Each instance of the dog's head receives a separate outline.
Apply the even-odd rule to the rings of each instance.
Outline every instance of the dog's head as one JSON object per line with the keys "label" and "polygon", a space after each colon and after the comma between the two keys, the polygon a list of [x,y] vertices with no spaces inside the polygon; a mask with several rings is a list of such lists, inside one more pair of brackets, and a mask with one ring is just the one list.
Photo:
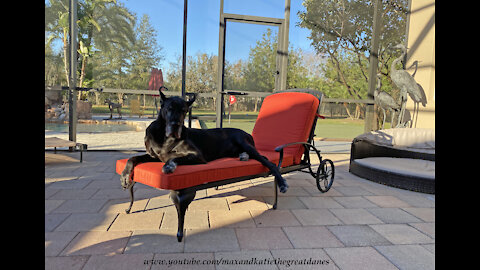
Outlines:
{"label": "dog's head", "polygon": [[174,137],[178,139],[181,137],[184,126],[184,120],[189,109],[195,100],[195,95],[192,95],[190,99],[186,101],[180,97],[176,96],[168,98],[160,91],[161,102],[161,106],[159,116],[165,121],[166,125],[165,136],[168,137]]}

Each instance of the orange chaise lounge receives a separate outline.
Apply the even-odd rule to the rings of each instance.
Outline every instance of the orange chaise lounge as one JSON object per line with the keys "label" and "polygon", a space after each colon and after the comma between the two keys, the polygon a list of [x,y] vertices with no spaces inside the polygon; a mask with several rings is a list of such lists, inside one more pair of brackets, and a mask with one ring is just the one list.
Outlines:
{"label": "orange chaise lounge", "polygon": [[[325,192],[329,189],[333,181],[334,175],[333,163],[329,160],[322,160],[320,153],[312,144],[322,93],[317,91],[298,89],[292,89],[274,94],[265,97],[252,133],[257,151],[279,166],[281,174],[299,170],[309,169],[306,171],[317,179],[317,185],[320,191]],[[164,162],[150,162],[137,165],[134,170],[133,181],[147,185],[155,188],[171,190],[170,197],[177,208],[178,218],[178,227],[177,238],[180,243],[183,237],[184,218],[187,207],[195,197],[195,191],[269,175],[269,170],[256,160],[241,161],[237,158],[223,158],[204,164],[178,166],[172,174],[163,174],[162,169]],[[310,149],[314,150],[321,163],[315,171],[312,167],[309,154]],[[121,174],[128,159],[121,159],[116,162],[116,173]],[[132,184],[130,188],[131,202],[126,212],[130,212],[134,200]],[[274,182],[275,203],[272,208],[276,209],[277,203],[277,186]]]}

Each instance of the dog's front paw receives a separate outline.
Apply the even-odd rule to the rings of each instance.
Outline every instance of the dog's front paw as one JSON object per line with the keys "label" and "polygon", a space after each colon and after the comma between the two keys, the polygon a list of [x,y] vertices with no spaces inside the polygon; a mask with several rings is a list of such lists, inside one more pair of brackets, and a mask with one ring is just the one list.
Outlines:
{"label": "dog's front paw", "polygon": [[177,165],[174,161],[170,160],[166,162],[162,169],[162,172],[166,174],[173,173],[175,170],[177,166]]}
{"label": "dog's front paw", "polygon": [[249,159],[249,155],[245,152],[241,153],[239,156],[239,160],[242,161],[248,161]]}
{"label": "dog's front paw", "polygon": [[125,189],[129,188],[133,185],[133,181],[131,179],[131,175],[126,173],[122,173],[120,177],[121,185],[123,189]]}

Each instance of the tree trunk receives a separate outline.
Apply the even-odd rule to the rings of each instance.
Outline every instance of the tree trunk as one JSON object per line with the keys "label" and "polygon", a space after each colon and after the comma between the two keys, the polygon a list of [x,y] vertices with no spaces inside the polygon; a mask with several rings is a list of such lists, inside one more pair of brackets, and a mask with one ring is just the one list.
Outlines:
{"label": "tree trunk", "polygon": [[259,103],[261,98],[259,97],[257,97],[255,101],[254,113],[255,112],[257,112],[258,107],[258,103]]}
{"label": "tree trunk", "polygon": [[95,93],[95,103],[96,105],[100,105],[100,92],[99,94],[96,90]]}
{"label": "tree trunk", "polygon": [[332,52],[328,51],[330,58],[336,69],[339,76],[339,80],[338,81],[344,85],[346,87],[349,94],[352,98],[357,98],[362,99],[362,98],[357,91],[348,84],[344,75],[341,69],[340,64],[338,60]]}
{"label": "tree trunk", "polygon": [[[79,87],[83,87],[83,83],[85,76],[85,70],[87,59],[84,55],[82,58],[81,74],[80,76]],[[79,91],[78,98],[80,100],[83,94],[81,91]]]}
{"label": "tree trunk", "polygon": [[64,59],[64,68],[67,82],[67,86],[70,87],[69,71],[68,60],[69,57],[68,52],[67,33],[66,29],[64,29],[63,45]]}
{"label": "tree trunk", "polygon": [[79,83],[79,87],[83,87],[83,83],[85,76],[85,70],[87,59],[87,58],[83,56],[82,59],[81,73]]}
{"label": "tree trunk", "polygon": [[351,114],[348,108],[348,104],[345,102],[344,101],[343,105],[345,108],[347,113],[351,120],[353,120],[354,119]]}
{"label": "tree trunk", "polygon": [[123,105],[123,93],[117,93],[117,95],[118,103]]}
{"label": "tree trunk", "polygon": [[361,108],[359,104],[356,104],[355,115],[355,119],[359,119],[361,115]]}

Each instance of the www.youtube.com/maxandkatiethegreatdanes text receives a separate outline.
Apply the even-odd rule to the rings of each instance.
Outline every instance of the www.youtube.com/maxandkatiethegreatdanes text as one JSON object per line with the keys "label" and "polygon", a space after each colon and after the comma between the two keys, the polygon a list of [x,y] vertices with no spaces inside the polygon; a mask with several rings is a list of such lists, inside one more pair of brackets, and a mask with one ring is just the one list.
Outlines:
{"label": "www.youtube.com/maxandkatiethegreatdanes text", "polygon": [[283,259],[277,258],[271,259],[267,258],[263,258],[259,259],[254,257],[249,259],[226,259],[222,258],[216,259],[197,259],[193,258],[189,259],[156,259],[144,260],[144,264],[159,265],[163,265],[168,267],[176,265],[243,265],[282,265],[286,267],[302,265],[323,265],[325,266],[330,264],[330,260],[319,260],[311,258],[299,259]]}

